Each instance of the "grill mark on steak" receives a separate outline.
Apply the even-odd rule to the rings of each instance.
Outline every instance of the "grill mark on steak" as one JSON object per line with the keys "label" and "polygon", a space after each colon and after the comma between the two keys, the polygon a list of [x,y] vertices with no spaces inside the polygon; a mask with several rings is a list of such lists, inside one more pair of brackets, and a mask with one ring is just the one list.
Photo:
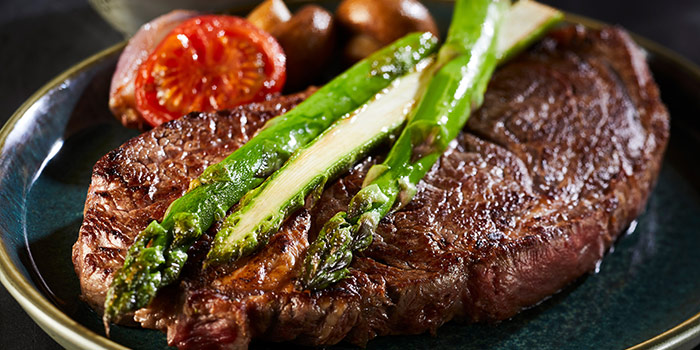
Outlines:
{"label": "grill mark on steak", "polygon": [[[193,246],[180,283],[163,290],[149,307],[137,311],[136,318],[143,326],[167,331],[169,344],[180,347],[245,348],[253,337],[311,345],[334,344],[344,339],[360,345],[379,335],[432,332],[451,319],[490,321],[506,319],[557,291],[593,268],[625,226],[641,212],[659,171],[668,135],[668,116],[641,52],[622,29],[612,28],[595,31],[576,26],[556,30],[530,50],[499,69],[491,80],[482,108],[475,112],[464,130],[419,185],[413,201],[381,221],[371,246],[356,255],[349,278],[317,293],[297,289],[296,280],[306,248],[325,221],[339,210],[345,210],[371,165],[381,160],[381,152],[371,156],[327,187],[313,208],[299,210],[255,256],[203,273],[200,268],[218,224]],[[85,219],[72,255],[86,300],[99,310],[114,269],[120,263],[133,235],[145,226],[150,217],[159,217],[168,205],[204,167],[244,143],[261,124],[254,117],[264,107],[253,105],[229,114],[189,116],[160,128],[132,140],[97,163],[86,204]],[[165,152],[166,143],[149,141],[192,142],[189,150]],[[294,104],[282,99],[281,105],[261,114],[268,116]],[[167,172],[169,162],[182,166],[198,161],[173,173]],[[125,172],[127,164],[138,164],[138,168]],[[197,132],[213,122],[219,126]],[[207,134],[230,134],[228,139]]]}
{"label": "grill mark on steak", "polygon": [[95,310],[102,311],[106,290],[113,277],[113,273],[122,265],[124,257],[136,234],[145,228],[149,222],[155,219],[160,220],[170,203],[185,192],[191,179],[199,175],[208,165],[219,161],[246,142],[267,120],[292,108],[310,94],[310,90],[302,93],[236,108],[232,110],[210,114],[194,113],[175,121],[171,121],[128,141],[120,147],[110,152],[95,164],[84,211],[84,220],[80,230],[79,237],[73,248],[73,262],[81,283],[83,297]]}

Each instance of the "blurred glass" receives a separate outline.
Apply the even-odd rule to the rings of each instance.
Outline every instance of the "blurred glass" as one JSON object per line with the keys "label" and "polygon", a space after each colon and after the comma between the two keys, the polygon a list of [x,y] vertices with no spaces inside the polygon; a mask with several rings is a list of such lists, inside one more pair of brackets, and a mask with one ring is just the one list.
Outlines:
{"label": "blurred glass", "polygon": [[89,0],[89,2],[103,18],[115,28],[126,36],[129,36],[136,32],[141,25],[160,15],[175,9],[188,9],[206,12],[220,12],[233,9],[250,7],[262,0]]}

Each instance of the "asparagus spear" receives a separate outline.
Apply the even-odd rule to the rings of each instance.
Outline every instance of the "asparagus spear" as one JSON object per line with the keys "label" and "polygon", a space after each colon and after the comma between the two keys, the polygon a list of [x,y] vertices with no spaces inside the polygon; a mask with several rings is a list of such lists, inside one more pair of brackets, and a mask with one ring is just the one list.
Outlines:
{"label": "asparagus spear", "polygon": [[[416,186],[462,128],[471,112],[482,103],[484,91],[497,62],[507,59],[532,42],[562,17],[560,12],[531,1],[520,1],[507,13],[508,21],[500,31],[506,35],[494,39],[505,10],[504,2],[481,0],[458,0],[455,6],[454,15],[445,45],[439,50],[437,64],[438,69],[421,99],[414,114],[382,164],[375,165],[369,170],[361,190],[352,198],[347,212],[339,212],[326,223],[316,239],[308,249],[301,278],[302,285],[310,289],[321,289],[343,278],[348,272],[347,267],[352,260],[352,251],[366,248],[372,242],[372,234],[381,219],[391,211],[399,209],[411,200],[416,191]],[[497,42],[505,43],[497,47]]]}
{"label": "asparagus spear", "polygon": [[498,64],[501,64],[513,57],[529,46],[549,31],[552,27],[560,22],[564,17],[562,12],[558,10],[531,0],[520,0],[514,4],[506,14],[503,25],[499,34],[497,45],[497,52]]}
{"label": "asparagus spear", "polygon": [[271,120],[259,134],[220,163],[211,166],[198,178],[191,183],[189,192],[172,203],[161,223],[154,221],[138,235],[129,250],[122,267],[116,274],[106,296],[103,321],[107,332],[110,321],[129,312],[145,306],[150,302],[160,288],[176,280],[187,258],[187,249],[218,218],[223,218],[227,210],[239,201],[244,194],[261,184],[267,176],[279,168],[295,150],[307,144],[326,129],[335,121],[364,103],[398,77],[404,75],[420,61],[434,52],[437,47],[437,39],[428,33],[414,33],[401,39],[368,57],[334,79],[288,113]]}
{"label": "asparagus spear", "polygon": [[279,169],[260,186],[243,197],[236,211],[227,217],[215,238],[214,243],[208,255],[206,264],[215,264],[237,259],[252,252],[267,241],[271,234],[277,231],[282,223],[290,214],[303,206],[308,195],[313,202],[323,188],[327,180],[346,170],[360,159],[375,145],[385,140],[403,124],[417,97],[421,84],[421,73],[431,60],[427,59],[417,65],[415,71],[397,79],[391,86],[375,96],[372,100],[344,118],[338,121],[308,145],[297,152]]}

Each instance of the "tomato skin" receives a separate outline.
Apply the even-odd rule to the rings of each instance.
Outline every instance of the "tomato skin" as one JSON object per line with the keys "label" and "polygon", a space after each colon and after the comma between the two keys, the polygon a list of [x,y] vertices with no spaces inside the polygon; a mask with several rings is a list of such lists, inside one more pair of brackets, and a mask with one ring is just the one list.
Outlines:
{"label": "tomato skin", "polygon": [[148,123],[155,126],[194,111],[207,112],[231,108],[237,105],[265,99],[269,94],[281,91],[286,79],[286,58],[281,47],[272,36],[239,17],[216,15],[204,15],[185,21],[168,34],[139,68],[135,83],[136,107]]}

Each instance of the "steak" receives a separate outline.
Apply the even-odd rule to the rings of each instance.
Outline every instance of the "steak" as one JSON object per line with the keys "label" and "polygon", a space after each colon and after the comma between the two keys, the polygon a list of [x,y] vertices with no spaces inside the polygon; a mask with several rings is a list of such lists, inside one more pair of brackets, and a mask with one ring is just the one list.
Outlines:
{"label": "steak", "polygon": [[[183,348],[246,348],[253,338],[316,345],[334,344],[342,340],[361,345],[379,335],[431,332],[452,319],[471,322],[503,320],[553,294],[583,274],[592,271],[619,234],[642,211],[660,169],[669,133],[669,117],[645,61],[645,55],[623,30],[614,27],[595,31],[572,25],[552,32],[545,39],[496,71],[486,93],[483,107],[474,113],[466,127],[422,181],[412,202],[382,220],[369,247],[355,256],[349,277],[322,291],[301,290],[296,281],[308,243],[332,215],[347,208],[349,200],[359,189],[368,168],[383,158],[380,150],[328,185],[314,207],[298,210],[257,254],[215,269],[200,269],[218,223],[191,248],[181,281],[161,291],[149,307],[136,311],[134,319],[145,327],[166,330],[169,344]],[[100,311],[105,292],[132,239],[150,220],[160,218],[170,202],[183,193],[189,180],[200,174],[205,166],[220,159],[245,142],[266,119],[293,106],[307,95],[301,94],[216,114],[193,114],[136,137],[100,160],[95,166],[79,237],[74,247],[73,259],[86,301]]]}
{"label": "steak", "polygon": [[171,202],[183,195],[188,188],[190,180],[201,174],[208,165],[219,162],[250,139],[270,118],[284,113],[306,98],[313,89],[294,95],[274,98],[269,101],[249,104],[232,110],[215,113],[193,113],[183,118],[166,123],[132,139],[103,157],[95,164],[84,210],[84,217],[77,242],[73,246],[73,263],[80,280],[83,299],[95,310],[102,312],[107,289],[113,279],[113,275],[123,264],[124,257],[135,236],[153,220],[160,220]]}

